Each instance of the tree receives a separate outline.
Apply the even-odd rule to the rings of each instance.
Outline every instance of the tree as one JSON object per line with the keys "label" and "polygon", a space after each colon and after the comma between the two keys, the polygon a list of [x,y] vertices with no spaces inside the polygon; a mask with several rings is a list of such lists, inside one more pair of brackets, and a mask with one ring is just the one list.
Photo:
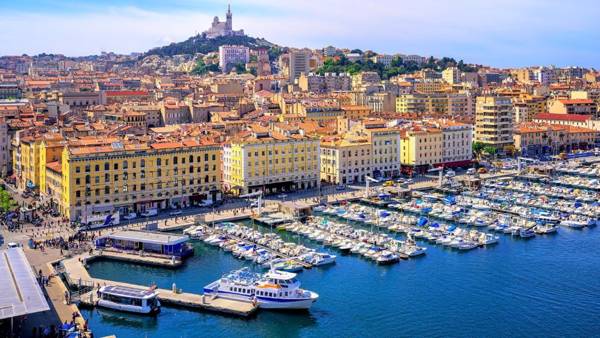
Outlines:
{"label": "tree", "polygon": [[487,145],[483,147],[483,152],[484,152],[490,155],[495,155],[497,151],[497,148],[493,146]]}
{"label": "tree", "polygon": [[238,74],[242,74],[247,72],[246,67],[244,63],[238,63],[234,65],[235,71]]}
{"label": "tree", "polygon": [[213,63],[213,64],[206,65],[202,59],[199,59],[196,63],[195,67],[192,69],[191,73],[195,75],[201,75],[205,74],[209,72],[215,72],[219,71],[219,69],[218,65]]}

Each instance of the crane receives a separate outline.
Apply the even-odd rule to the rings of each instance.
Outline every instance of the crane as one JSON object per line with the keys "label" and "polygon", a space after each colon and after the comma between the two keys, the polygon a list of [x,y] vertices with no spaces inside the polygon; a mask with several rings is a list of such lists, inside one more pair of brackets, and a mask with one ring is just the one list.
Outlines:
{"label": "crane", "polygon": [[428,170],[428,173],[438,172],[438,187],[442,187],[443,173],[443,167],[436,167],[438,168],[433,168]]}
{"label": "crane", "polygon": [[365,175],[365,185],[366,183],[365,192],[365,198],[368,198],[369,196],[369,182],[372,182],[379,183],[380,181],[367,175]]}
{"label": "crane", "polygon": [[518,157],[517,160],[517,170],[518,174],[520,174],[522,169],[522,162],[530,162],[534,163],[538,161],[538,160],[530,158],[522,157]]}
{"label": "crane", "polygon": [[262,204],[263,190],[259,191],[242,195],[238,196],[241,198],[247,198],[258,197],[257,199],[258,211],[258,215],[260,218]]}

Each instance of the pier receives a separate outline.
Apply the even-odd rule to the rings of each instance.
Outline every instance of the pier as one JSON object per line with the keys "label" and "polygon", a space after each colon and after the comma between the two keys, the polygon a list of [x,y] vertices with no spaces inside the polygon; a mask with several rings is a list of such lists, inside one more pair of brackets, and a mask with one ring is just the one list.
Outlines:
{"label": "pier", "polygon": [[[232,300],[198,294],[178,292],[172,290],[162,289],[156,289],[159,293],[158,298],[162,303],[176,306],[227,314],[244,317],[247,317],[255,313],[258,307],[252,303]],[[84,305],[95,306],[97,300],[95,287],[99,285],[118,285],[132,288],[145,289],[149,286],[137,285],[133,284],[101,279],[91,277],[83,265],[95,256],[83,255],[61,261],[62,263],[68,284],[75,287],[81,287],[85,286],[92,289],[92,290],[80,296],[80,302]]]}

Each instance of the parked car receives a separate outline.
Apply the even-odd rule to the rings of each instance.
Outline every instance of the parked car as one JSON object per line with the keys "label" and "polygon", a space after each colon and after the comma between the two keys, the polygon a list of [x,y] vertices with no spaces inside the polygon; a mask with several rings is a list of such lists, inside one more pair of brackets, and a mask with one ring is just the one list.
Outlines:
{"label": "parked car", "polygon": [[488,172],[488,170],[484,167],[480,167],[477,172],[480,174],[484,174]]}
{"label": "parked car", "polygon": [[211,200],[205,200],[201,202],[200,206],[204,207],[208,207],[213,205],[215,203]]}
{"label": "parked car", "polygon": [[18,243],[14,242],[10,242],[7,244],[8,248],[14,248],[22,246]]}
{"label": "parked car", "polygon": [[149,217],[158,215],[158,210],[156,209],[149,209],[141,213],[141,216],[145,217]]}
{"label": "parked car", "polygon": [[466,175],[474,175],[476,173],[476,169],[474,168],[469,168],[466,173],[468,174]]}
{"label": "parked car", "polygon": [[386,187],[390,187],[395,185],[395,183],[393,181],[389,180],[385,182],[384,182],[383,186]]}
{"label": "parked car", "polygon": [[172,211],[168,214],[171,216],[175,216],[183,214],[181,213],[183,212],[179,209],[177,209]]}
{"label": "parked car", "polygon": [[123,219],[130,220],[135,219],[137,217],[137,213],[133,212],[130,213],[122,217],[125,218]]}
{"label": "parked car", "polygon": [[452,170],[448,170],[445,175],[447,178],[451,178],[456,176],[456,173]]}
{"label": "parked car", "polygon": [[346,186],[341,184],[336,186],[336,190],[341,190],[339,191],[344,190],[345,190],[346,187],[344,187]]}

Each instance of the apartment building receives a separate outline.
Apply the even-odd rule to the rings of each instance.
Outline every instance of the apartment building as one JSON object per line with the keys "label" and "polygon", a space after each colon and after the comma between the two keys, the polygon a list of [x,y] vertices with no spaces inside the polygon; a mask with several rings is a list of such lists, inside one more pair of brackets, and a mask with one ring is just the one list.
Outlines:
{"label": "apartment building", "polygon": [[103,221],[107,215],[117,213],[126,214],[132,211],[140,212],[150,209],[163,209],[171,207],[184,207],[193,205],[207,199],[214,201],[220,199],[221,183],[221,146],[206,140],[187,139],[178,141],[139,143],[128,143],[124,139],[107,144],[91,146],[72,141],[63,149],[61,161],[62,185],[63,192],[60,208],[61,214],[69,220],[89,224]]}
{"label": "apartment building", "polygon": [[510,98],[501,96],[478,96],[476,103],[475,134],[475,141],[488,145],[493,146],[500,150],[507,146],[512,145],[513,141],[512,137],[513,129],[513,107]]}
{"label": "apartment building", "polygon": [[240,64],[244,65],[249,62],[250,55],[250,51],[248,47],[244,46],[234,45],[220,45],[219,48],[219,67],[223,73],[228,73],[236,66]]}
{"label": "apartment building", "polygon": [[223,177],[225,189],[236,194],[244,194],[259,191],[271,193],[317,188],[320,184],[320,174],[319,165],[320,143],[318,137],[307,136],[301,129],[288,128],[277,130],[270,129],[257,124],[254,124],[236,135],[226,143],[223,149]]}
{"label": "apartment building", "polygon": [[371,163],[372,159],[371,152],[371,145],[366,136],[348,134],[343,137],[332,137],[321,139],[320,166],[320,179],[331,184],[346,184],[361,183],[365,182],[365,176],[372,176]]}

